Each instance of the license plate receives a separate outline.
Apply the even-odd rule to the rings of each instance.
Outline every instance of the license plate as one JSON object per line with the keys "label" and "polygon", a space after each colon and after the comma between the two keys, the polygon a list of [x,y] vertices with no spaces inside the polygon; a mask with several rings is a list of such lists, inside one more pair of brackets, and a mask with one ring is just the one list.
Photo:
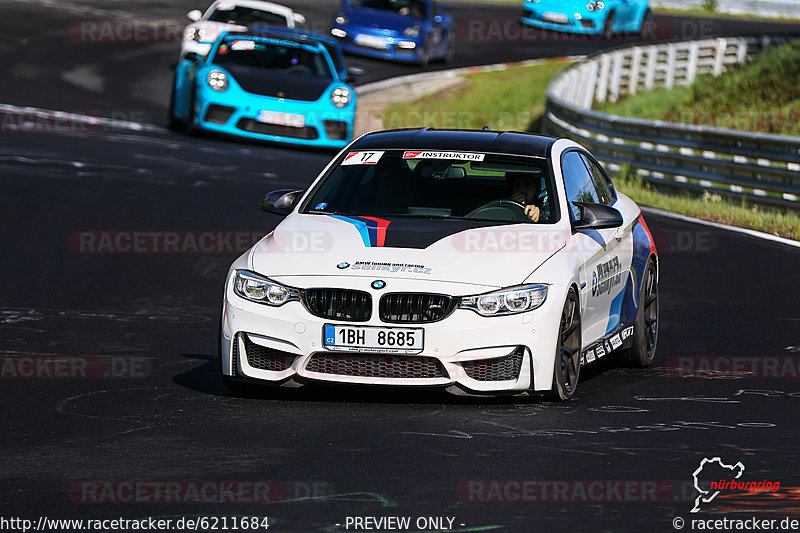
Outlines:
{"label": "license plate", "polygon": [[387,44],[386,39],[382,37],[365,34],[357,34],[355,38],[356,44],[367,47],[379,49],[386,49]]}
{"label": "license plate", "polygon": [[298,128],[303,128],[305,125],[305,117],[302,115],[271,111],[266,110],[262,110],[257,117],[257,121],[263,123],[275,124],[280,125]]}
{"label": "license plate", "polygon": [[567,24],[568,20],[568,15],[561,13],[549,12],[545,12],[542,16],[544,20],[550,22],[560,24]]}
{"label": "license plate", "polygon": [[328,350],[358,352],[387,353],[420,353],[424,347],[424,330],[420,328],[393,328],[331,325],[326,324],[323,329],[323,344]]}

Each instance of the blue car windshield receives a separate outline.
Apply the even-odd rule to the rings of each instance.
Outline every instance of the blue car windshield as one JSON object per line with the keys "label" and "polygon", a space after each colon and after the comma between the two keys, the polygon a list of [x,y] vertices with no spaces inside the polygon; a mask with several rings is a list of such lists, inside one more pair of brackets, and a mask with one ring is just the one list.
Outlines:
{"label": "blue car windshield", "polygon": [[353,0],[351,3],[352,6],[393,12],[405,16],[411,16],[415,18],[423,18],[425,11],[425,2],[418,0]]}
{"label": "blue car windshield", "polygon": [[302,75],[328,79],[333,79],[326,57],[319,50],[315,50],[308,47],[291,43],[282,44],[233,38],[225,41],[219,47],[213,59],[213,63],[222,66],[228,66],[232,65],[267,69],[293,75]]}

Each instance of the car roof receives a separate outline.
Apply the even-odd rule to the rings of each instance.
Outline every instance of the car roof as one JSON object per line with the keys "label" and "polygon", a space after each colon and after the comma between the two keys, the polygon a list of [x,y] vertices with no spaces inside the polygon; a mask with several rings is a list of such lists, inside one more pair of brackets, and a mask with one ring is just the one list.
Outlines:
{"label": "car roof", "polygon": [[278,14],[283,14],[290,15],[295,12],[290,8],[284,5],[258,0],[217,0],[209,7],[217,7],[221,3],[228,3],[237,6],[247,7],[272,12]]}
{"label": "car roof", "polygon": [[549,156],[550,148],[557,139],[552,137],[527,133],[471,130],[442,130],[430,128],[406,129],[375,132],[364,135],[351,146],[352,149],[402,149],[452,151],[476,151],[531,156],[545,158]]}

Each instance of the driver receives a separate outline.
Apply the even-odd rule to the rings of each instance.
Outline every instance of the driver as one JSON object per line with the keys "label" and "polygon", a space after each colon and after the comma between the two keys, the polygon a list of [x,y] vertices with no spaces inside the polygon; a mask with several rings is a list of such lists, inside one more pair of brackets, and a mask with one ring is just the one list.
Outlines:
{"label": "driver", "polygon": [[539,201],[540,187],[540,178],[538,175],[529,173],[512,173],[510,172],[506,174],[506,179],[511,189],[511,194],[510,199],[523,205],[525,215],[533,222],[539,222],[541,215],[541,211],[540,206],[536,205]]}

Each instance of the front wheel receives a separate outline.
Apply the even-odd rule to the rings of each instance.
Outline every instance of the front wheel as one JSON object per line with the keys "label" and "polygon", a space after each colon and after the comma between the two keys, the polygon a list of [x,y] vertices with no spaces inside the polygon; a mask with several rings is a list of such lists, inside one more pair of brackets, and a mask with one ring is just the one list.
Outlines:
{"label": "front wheel", "polygon": [[427,39],[423,45],[419,60],[418,62],[420,67],[425,68],[429,65],[431,58],[431,48],[430,43]]}
{"label": "front wheel", "polygon": [[456,47],[455,43],[455,39],[453,35],[451,35],[448,42],[444,58],[445,63],[449,65],[453,64],[455,60]]}
{"label": "front wheel", "polygon": [[614,13],[612,12],[608,14],[605,22],[603,31],[602,35],[603,39],[608,40],[612,39],[614,31]]}
{"label": "front wheel", "polygon": [[658,291],[658,285],[656,267],[651,257],[647,262],[644,270],[636,323],[634,327],[632,346],[621,353],[622,362],[628,366],[643,368],[649,367],[653,361],[657,345],[658,335],[659,302]]}
{"label": "front wheel", "polygon": [[648,9],[645,13],[642,20],[639,35],[639,40],[643,41],[648,39],[655,40],[655,26],[654,17],[652,11]]}
{"label": "front wheel", "polygon": [[186,123],[178,118],[175,113],[176,90],[175,89],[176,81],[174,76],[171,90],[169,106],[167,119],[168,123],[168,129],[175,132],[181,132],[186,130]]}
{"label": "front wheel", "polygon": [[548,399],[558,401],[568,400],[573,397],[579,380],[582,335],[579,298],[575,289],[571,288],[568,294],[562,311],[554,366],[552,388],[547,394]]}

